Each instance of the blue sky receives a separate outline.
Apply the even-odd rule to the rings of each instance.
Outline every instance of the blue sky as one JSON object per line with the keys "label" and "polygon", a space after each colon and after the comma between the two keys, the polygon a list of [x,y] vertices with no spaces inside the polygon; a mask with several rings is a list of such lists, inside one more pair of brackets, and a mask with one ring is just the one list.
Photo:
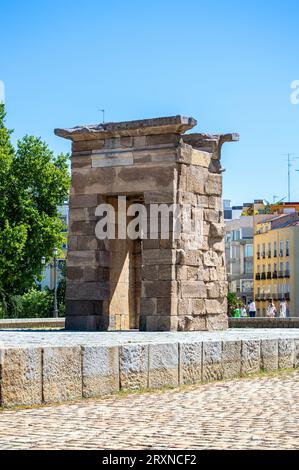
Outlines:
{"label": "blue sky", "polygon": [[[179,114],[190,115],[199,120],[196,130],[207,132],[240,132],[240,142],[223,146],[224,186],[224,198],[231,198],[236,205],[257,198],[272,200],[273,195],[283,196],[287,195],[287,167],[283,153],[294,152],[299,157],[299,106],[290,103],[291,82],[299,78],[299,40],[298,29],[299,5],[297,1],[246,1],[154,0],[150,2],[130,1],[55,1],[26,1],[2,0],[0,8],[1,19],[0,40],[0,79],[5,82],[8,126],[15,129],[15,139],[27,133],[41,136],[57,152],[70,150],[70,143],[53,135],[53,128],[92,123],[102,120],[99,109],[106,108],[106,120],[115,121]],[[299,200],[299,158],[292,169],[292,200]]]}

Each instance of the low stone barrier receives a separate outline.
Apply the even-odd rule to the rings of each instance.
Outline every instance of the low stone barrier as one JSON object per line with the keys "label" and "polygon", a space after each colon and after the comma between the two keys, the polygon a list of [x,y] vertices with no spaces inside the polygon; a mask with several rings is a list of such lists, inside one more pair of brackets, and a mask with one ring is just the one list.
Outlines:
{"label": "low stone barrier", "polygon": [[299,317],[281,318],[267,318],[263,317],[263,318],[259,317],[253,318],[235,318],[229,317],[229,327],[232,328],[299,328]]}
{"label": "low stone barrier", "polygon": [[1,368],[0,373],[0,398],[2,408],[20,405],[36,405],[103,396],[121,390],[137,390],[151,388],[176,387],[180,385],[242,377],[264,370],[269,371],[299,367],[299,331],[298,336],[270,338],[266,336],[259,337],[216,339],[216,335],[206,340],[198,341],[196,336],[180,338],[167,342],[154,341],[146,343],[70,345],[66,346],[32,346],[21,347],[1,346],[0,351]]}
{"label": "low stone barrier", "polygon": [[23,329],[44,328],[65,328],[65,318],[27,318],[21,319],[0,319],[0,329]]}

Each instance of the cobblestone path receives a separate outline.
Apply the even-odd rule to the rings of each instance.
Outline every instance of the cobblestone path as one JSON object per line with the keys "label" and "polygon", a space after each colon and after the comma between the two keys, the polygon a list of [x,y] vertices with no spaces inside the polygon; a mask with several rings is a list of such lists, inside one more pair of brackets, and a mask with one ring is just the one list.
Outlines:
{"label": "cobblestone path", "polygon": [[267,449],[271,448],[286,449],[299,449],[299,370],[288,373],[284,372],[273,376],[264,376],[206,384],[187,388],[137,394],[122,395],[95,400],[88,400],[67,404],[28,409],[6,410],[0,412],[0,449],[177,449],[211,449],[215,448],[230,449]]}

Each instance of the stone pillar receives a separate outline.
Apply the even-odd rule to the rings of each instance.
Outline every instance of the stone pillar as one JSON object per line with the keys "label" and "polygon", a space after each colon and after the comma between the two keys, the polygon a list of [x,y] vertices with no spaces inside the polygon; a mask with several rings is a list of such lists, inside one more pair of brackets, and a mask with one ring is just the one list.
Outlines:
{"label": "stone pillar", "polygon": [[[220,155],[222,142],[237,140],[237,134],[216,135],[198,134],[183,134],[197,124],[193,118],[177,116],[173,117],[97,125],[55,130],[56,135],[72,140],[72,180],[70,200],[70,221],[67,263],[66,324],[67,329],[98,330],[126,329],[138,326],[142,331],[181,331],[227,329],[226,302],[227,286],[224,259],[224,227],[222,201],[222,181]],[[95,234],[97,219],[95,212],[97,206],[115,199],[119,195],[126,196],[130,204],[136,200],[142,202],[149,212],[153,204],[176,204],[180,209],[181,230],[178,237],[172,225],[168,238],[162,239],[159,226],[156,234],[145,233],[142,240],[98,240]]]}

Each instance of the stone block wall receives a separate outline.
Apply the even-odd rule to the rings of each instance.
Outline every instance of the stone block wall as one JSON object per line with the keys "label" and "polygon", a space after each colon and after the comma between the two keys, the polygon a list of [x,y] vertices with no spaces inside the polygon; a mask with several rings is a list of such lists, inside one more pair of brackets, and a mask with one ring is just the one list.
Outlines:
{"label": "stone block wall", "polygon": [[[227,329],[226,300],[227,289],[224,257],[224,227],[222,201],[222,171],[220,161],[220,154],[222,142],[237,140],[237,136],[233,134],[223,135],[183,134],[197,123],[194,118],[172,117],[55,130],[55,134],[72,140],[72,183],[70,199],[70,225],[67,264],[66,323],[67,329],[97,330],[138,328],[149,331],[182,331]],[[153,204],[179,204],[181,229],[178,239],[172,226],[167,240],[163,238],[159,226],[156,233],[145,233],[138,245],[127,240],[98,240],[95,234],[97,220],[96,207],[120,195],[132,200],[142,201],[148,212]]]}

